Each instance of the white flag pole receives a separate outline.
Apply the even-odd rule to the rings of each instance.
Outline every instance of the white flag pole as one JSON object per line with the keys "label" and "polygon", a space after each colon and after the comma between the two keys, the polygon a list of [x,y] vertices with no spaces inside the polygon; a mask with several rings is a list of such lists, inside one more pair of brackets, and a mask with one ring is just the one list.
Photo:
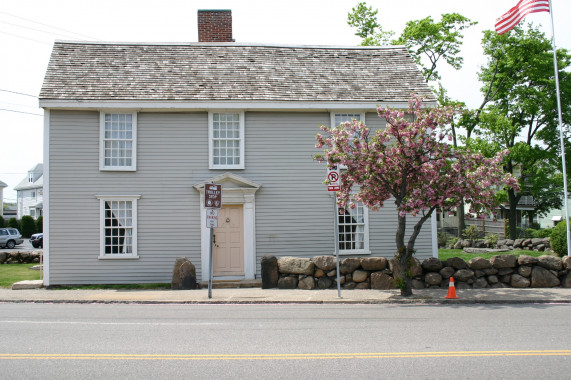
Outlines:
{"label": "white flag pole", "polygon": [[553,16],[552,1],[549,0],[549,4],[552,30],[552,45],[554,60],[554,66],[556,89],[558,112],[558,117],[561,147],[562,165],[563,174],[564,194],[565,215],[567,239],[567,252],[568,256],[571,256],[571,233],[569,219],[568,196],[565,154],[565,148],[563,130],[563,126],[561,109],[561,105],[559,83],[558,69],[555,40]]}

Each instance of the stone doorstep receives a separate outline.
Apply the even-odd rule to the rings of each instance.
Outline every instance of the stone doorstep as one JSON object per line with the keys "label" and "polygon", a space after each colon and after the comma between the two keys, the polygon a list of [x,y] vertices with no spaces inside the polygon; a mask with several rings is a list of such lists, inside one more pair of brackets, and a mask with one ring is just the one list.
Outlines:
{"label": "stone doorstep", "polygon": [[[257,287],[261,288],[261,279],[251,280],[212,280],[212,288],[215,289],[243,288],[257,288]],[[203,289],[208,287],[208,281],[201,281],[199,284],[199,288]]]}
{"label": "stone doorstep", "polygon": [[43,280],[26,280],[24,281],[17,282],[12,285],[12,290],[36,289],[44,287],[43,286]]}

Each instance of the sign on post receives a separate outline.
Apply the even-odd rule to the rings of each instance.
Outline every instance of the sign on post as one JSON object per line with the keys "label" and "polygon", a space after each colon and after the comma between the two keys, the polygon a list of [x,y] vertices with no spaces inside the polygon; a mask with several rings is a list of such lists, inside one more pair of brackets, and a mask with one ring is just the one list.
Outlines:
{"label": "sign on post", "polygon": [[222,204],[222,185],[218,184],[208,183],[205,186],[204,194],[205,198],[204,199],[204,207],[209,208],[221,208]]}
{"label": "sign on post", "polygon": [[332,164],[328,167],[327,174],[327,181],[329,181],[328,186],[328,191],[340,191],[340,177],[339,168],[337,164]]}
{"label": "sign on post", "polygon": [[218,209],[207,209],[206,212],[206,227],[209,228],[218,228]]}

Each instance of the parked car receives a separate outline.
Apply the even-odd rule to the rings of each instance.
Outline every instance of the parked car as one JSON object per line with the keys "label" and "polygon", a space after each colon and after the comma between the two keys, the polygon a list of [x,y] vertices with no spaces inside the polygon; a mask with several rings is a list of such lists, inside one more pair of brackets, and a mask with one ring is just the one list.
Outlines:
{"label": "parked car", "polygon": [[36,248],[43,248],[43,233],[36,233],[31,236],[30,240],[29,240],[33,247]]}
{"label": "parked car", "polygon": [[0,247],[4,248],[13,249],[17,245],[23,244],[22,236],[18,230],[14,228],[0,228]]}

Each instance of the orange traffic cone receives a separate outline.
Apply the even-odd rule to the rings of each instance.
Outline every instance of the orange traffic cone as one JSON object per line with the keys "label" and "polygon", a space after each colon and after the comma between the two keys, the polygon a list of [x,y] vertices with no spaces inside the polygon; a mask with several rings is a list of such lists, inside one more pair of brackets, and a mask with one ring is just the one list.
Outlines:
{"label": "orange traffic cone", "polygon": [[454,281],[453,277],[450,277],[449,287],[448,291],[448,295],[444,298],[451,299],[456,299],[458,298],[456,294],[455,288]]}

